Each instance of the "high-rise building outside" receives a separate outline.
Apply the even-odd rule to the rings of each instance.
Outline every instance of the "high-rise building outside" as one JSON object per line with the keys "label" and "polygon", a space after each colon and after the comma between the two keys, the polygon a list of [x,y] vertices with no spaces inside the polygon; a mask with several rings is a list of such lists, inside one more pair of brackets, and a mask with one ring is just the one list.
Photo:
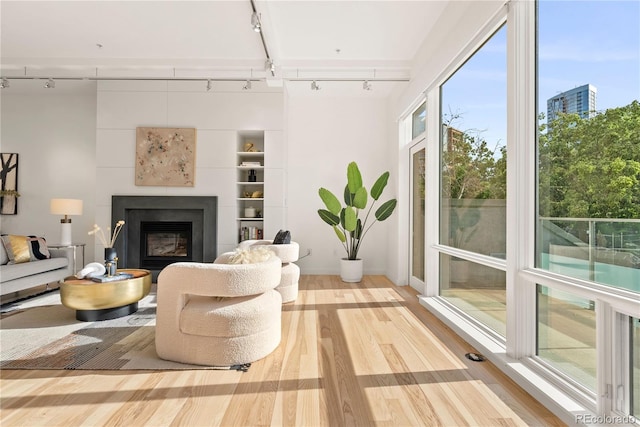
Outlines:
{"label": "high-rise building outside", "polygon": [[547,100],[547,125],[556,119],[559,113],[565,113],[570,114],[577,113],[583,118],[590,118],[595,115],[597,90],[595,86],[588,84],[563,92]]}

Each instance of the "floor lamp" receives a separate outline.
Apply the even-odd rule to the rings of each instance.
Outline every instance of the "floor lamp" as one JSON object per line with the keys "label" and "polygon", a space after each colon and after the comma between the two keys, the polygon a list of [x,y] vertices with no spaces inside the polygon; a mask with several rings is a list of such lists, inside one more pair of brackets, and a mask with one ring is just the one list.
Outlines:
{"label": "floor lamp", "polygon": [[50,213],[52,214],[65,215],[60,221],[61,223],[61,232],[60,245],[72,245],[72,239],[71,220],[68,216],[75,215],[81,215],[83,210],[83,201],[78,199],[51,199],[50,208]]}

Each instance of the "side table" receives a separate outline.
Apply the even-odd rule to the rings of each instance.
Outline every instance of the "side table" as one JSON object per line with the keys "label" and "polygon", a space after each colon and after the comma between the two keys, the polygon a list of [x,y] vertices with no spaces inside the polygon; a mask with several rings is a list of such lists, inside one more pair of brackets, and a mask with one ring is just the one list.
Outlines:
{"label": "side table", "polygon": [[78,249],[81,249],[82,257],[82,264],[79,265],[84,267],[85,259],[85,243],[73,243],[68,245],[58,244],[47,244],[48,248],[61,249],[73,249],[73,273],[76,273],[80,270],[77,268],[78,264],[77,261]]}

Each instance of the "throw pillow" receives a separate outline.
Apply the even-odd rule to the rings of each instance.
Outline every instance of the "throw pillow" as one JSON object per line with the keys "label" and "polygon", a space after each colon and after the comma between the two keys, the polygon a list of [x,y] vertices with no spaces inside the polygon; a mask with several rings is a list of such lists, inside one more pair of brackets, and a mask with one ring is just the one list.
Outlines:
{"label": "throw pillow", "polygon": [[51,257],[46,244],[46,240],[42,237],[33,236],[11,235],[3,235],[1,237],[2,243],[7,253],[9,260],[8,264],[16,264],[39,260],[42,259],[47,259]]}
{"label": "throw pillow", "polygon": [[27,236],[15,235],[2,235],[1,238],[9,259],[8,264],[16,264],[30,261],[30,255],[29,246],[27,243]]}
{"label": "throw pillow", "polygon": [[4,246],[4,244],[0,243],[0,265],[4,265],[8,263],[9,261],[8,255]]}
{"label": "throw pillow", "polygon": [[276,235],[273,241],[273,244],[290,244],[291,240],[290,232],[287,230],[279,230],[279,231]]}
{"label": "throw pillow", "polygon": [[265,247],[259,247],[252,249],[235,249],[233,256],[229,259],[229,264],[246,264],[263,262],[269,259],[270,257],[275,255],[271,250]]}
{"label": "throw pillow", "polygon": [[30,260],[33,261],[37,260],[48,259],[52,257],[49,251],[44,237],[28,236],[27,240],[29,244],[30,254]]}

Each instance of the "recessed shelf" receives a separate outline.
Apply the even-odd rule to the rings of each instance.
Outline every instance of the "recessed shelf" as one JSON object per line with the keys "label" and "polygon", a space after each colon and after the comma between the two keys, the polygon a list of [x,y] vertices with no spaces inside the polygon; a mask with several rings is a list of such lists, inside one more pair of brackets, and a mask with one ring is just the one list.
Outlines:
{"label": "recessed shelf", "polygon": [[[239,215],[236,219],[239,241],[250,239],[261,239],[266,224],[263,217],[265,200],[263,191],[265,187],[265,154],[264,131],[244,131],[239,133],[236,149],[236,201],[237,211],[235,215]],[[253,213],[260,213],[261,217],[252,217],[242,216]],[[250,146],[260,151],[246,151]],[[263,197],[246,197],[253,194],[259,195]],[[260,163],[251,165],[245,163]],[[250,182],[249,179],[256,179]]]}

